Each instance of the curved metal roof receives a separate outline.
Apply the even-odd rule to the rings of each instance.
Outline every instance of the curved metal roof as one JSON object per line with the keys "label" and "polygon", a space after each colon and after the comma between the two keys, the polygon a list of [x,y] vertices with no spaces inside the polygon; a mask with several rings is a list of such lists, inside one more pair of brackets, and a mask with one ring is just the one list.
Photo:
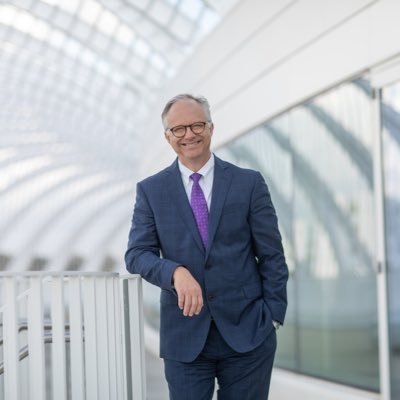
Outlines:
{"label": "curved metal roof", "polygon": [[237,0],[208,2],[200,0],[13,0],[0,3],[0,269],[16,270],[65,269],[109,270],[120,268],[130,221],[135,179],[135,168],[141,161],[140,137],[143,132],[143,123],[162,89],[200,42]]}

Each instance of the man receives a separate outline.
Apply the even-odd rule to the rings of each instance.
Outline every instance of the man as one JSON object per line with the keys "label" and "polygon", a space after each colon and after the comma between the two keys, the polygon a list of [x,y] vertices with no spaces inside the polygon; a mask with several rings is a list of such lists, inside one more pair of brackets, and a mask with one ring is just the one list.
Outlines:
{"label": "man", "polygon": [[138,183],[136,202],[125,260],[129,272],[139,274],[145,279],[161,288],[160,356],[164,358],[165,372],[172,400],[209,400],[213,396],[215,377],[218,382],[218,398],[222,400],[264,400],[268,398],[269,385],[276,345],[276,329],[283,323],[286,309],[286,284],[288,275],[275,213],[267,187],[260,173],[235,166],[219,159],[210,152],[210,145],[214,128],[210,114],[209,104],[205,98],[184,94],[175,97],[166,104],[162,116],[166,139],[177,155],[177,160],[164,170]]}

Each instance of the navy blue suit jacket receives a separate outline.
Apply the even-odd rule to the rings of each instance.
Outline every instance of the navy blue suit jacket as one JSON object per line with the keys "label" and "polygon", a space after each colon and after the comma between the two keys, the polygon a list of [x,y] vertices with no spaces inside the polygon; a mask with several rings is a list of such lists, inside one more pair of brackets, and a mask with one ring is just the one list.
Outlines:
{"label": "navy blue suit jacket", "polygon": [[[160,357],[186,362],[194,360],[203,348],[212,317],[227,343],[237,352],[247,352],[261,344],[273,328],[272,319],[283,323],[287,305],[286,286],[288,274],[275,212],[266,183],[259,172],[240,168],[215,157],[214,177],[209,222],[209,238],[208,247],[204,249],[183,184],[177,160],[166,169],[138,183],[136,200],[125,260],[129,272],[139,274],[145,279],[161,288]],[[177,296],[172,285],[172,275],[177,265],[185,265],[202,287],[205,305],[198,316],[184,317],[177,304]]]}

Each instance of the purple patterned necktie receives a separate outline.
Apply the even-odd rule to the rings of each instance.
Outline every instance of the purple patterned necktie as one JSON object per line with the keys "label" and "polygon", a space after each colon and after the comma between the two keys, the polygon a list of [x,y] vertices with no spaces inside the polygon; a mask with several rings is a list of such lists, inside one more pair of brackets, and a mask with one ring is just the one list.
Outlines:
{"label": "purple patterned necktie", "polygon": [[206,200],[203,192],[199,184],[199,181],[202,175],[197,173],[193,173],[190,177],[193,181],[191,196],[191,206],[196,220],[197,226],[205,248],[207,247],[208,239],[208,209]]}

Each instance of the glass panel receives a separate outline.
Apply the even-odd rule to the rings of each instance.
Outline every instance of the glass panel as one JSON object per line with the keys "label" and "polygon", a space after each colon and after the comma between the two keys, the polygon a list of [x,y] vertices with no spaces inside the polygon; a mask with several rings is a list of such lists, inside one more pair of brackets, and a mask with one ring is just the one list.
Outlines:
{"label": "glass panel", "polygon": [[266,179],[277,211],[290,273],[288,288],[289,307],[284,327],[279,331],[278,348],[276,364],[281,367],[339,382],[379,391],[379,375],[376,294],[376,278],[373,266],[374,228],[372,133],[370,126],[371,92],[367,81],[358,80],[339,87],[258,127],[218,151],[221,157],[262,172]]}
{"label": "glass panel", "polygon": [[400,82],[383,90],[382,114],[383,130],[383,151],[384,173],[384,195],[385,217],[386,255],[388,274],[388,290],[390,333],[391,376],[392,394],[392,399],[400,399],[400,292],[398,287],[400,280],[400,248],[399,244],[400,232]]}
{"label": "glass panel", "polygon": [[293,111],[291,117],[294,178],[294,236],[297,268],[299,329],[300,359],[300,370],[306,373],[370,389],[378,390],[379,382],[376,295],[376,282],[373,266],[374,230],[374,211],[372,178],[373,174],[370,120],[370,96],[363,80],[342,86]]}

